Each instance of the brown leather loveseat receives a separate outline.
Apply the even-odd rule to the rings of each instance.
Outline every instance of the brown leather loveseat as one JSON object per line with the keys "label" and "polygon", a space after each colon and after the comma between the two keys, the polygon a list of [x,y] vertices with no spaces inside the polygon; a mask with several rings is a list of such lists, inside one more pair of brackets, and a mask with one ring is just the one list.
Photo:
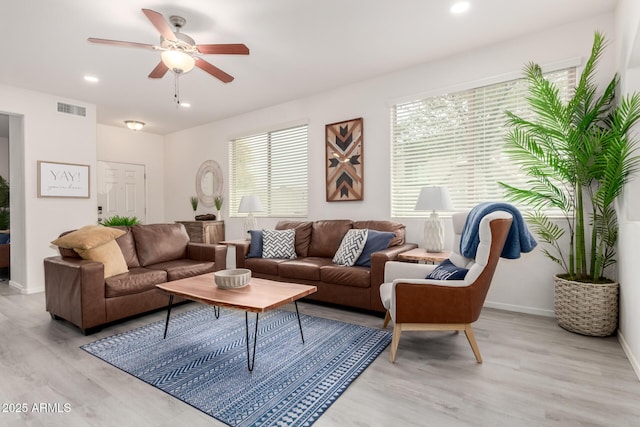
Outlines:
{"label": "brown leather loveseat", "polygon": [[122,253],[128,271],[105,278],[105,267],[103,263],[81,258],[74,249],[59,247],[61,255],[44,259],[45,279],[46,309],[54,319],[62,318],[79,327],[85,333],[93,332],[98,327],[111,322],[166,306],[168,302],[168,296],[156,288],[156,284],[207,273],[226,268],[226,247],[222,245],[191,243],[183,224],[152,224],[127,227],[115,227],[126,232],[115,239]]}
{"label": "brown leather loveseat", "polygon": [[[246,257],[250,254],[251,246],[249,241],[244,244],[236,245],[236,267],[252,270],[252,276],[279,281],[314,285],[318,288],[317,292],[305,298],[314,300],[380,312],[385,311],[380,299],[379,288],[383,282],[385,262],[396,259],[398,254],[417,247],[417,244],[405,243],[405,226],[401,223],[386,221],[320,220],[318,221],[281,221],[276,225],[275,230],[295,229],[295,259],[271,259],[259,257]],[[387,248],[371,253],[370,266],[364,265],[345,266],[334,264],[332,260],[346,233],[353,228],[395,233]]]}

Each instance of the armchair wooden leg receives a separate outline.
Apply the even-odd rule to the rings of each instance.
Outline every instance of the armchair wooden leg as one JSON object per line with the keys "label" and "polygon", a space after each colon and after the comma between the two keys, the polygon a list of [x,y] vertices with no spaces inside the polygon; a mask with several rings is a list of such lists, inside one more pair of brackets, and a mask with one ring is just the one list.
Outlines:
{"label": "armchair wooden leg", "polygon": [[471,324],[465,324],[465,334],[467,338],[475,356],[478,363],[482,363],[482,359],[473,331]]}
{"label": "armchair wooden leg", "polygon": [[402,330],[400,325],[394,322],[394,326],[391,344],[390,355],[390,363],[394,363],[400,339],[401,332]]}
{"label": "armchair wooden leg", "polygon": [[390,319],[391,321],[390,313],[387,309],[384,321],[383,328],[385,328],[388,326]]}

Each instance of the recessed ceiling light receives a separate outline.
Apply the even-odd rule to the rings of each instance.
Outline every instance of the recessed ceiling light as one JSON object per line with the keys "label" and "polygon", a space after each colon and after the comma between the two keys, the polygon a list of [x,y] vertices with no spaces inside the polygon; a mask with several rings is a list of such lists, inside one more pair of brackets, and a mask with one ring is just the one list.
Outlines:
{"label": "recessed ceiling light", "polygon": [[181,102],[180,105],[182,107],[188,108],[192,106],[191,105],[190,103]]}
{"label": "recessed ceiling light", "polygon": [[94,76],[89,75],[85,75],[84,78],[84,80],[88,82],[95,83],[99,82],[99,78],[98,78]]}
{"label": "recessed ceiling light", "polygon": [[453,4],[450,9],[450,12],[454,14],[460,14],[465,12],[469,10],[470,6],[470,2],[466,1],[462,1]]}

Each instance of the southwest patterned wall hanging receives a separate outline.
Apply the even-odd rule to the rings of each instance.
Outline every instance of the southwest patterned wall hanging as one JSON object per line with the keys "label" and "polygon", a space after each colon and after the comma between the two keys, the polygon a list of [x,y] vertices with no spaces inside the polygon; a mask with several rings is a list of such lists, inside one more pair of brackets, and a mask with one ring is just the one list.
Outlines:
{"label": "southwest patterned wall hanging", "polygon": [[346,201],[363,200],[363,118],[349,120],[326,125],[326,201]]}

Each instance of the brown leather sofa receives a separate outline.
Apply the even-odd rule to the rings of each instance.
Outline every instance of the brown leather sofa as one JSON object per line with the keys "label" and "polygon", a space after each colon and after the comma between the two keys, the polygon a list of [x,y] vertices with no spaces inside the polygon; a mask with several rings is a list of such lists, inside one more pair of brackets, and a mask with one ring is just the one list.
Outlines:
{"label": "brown leather sofa", "polygon": [[116,239],[126,261],[129,272],[105,278],[103,263],[82,259],[74,250],[60,248],[61,255],[44,259],[46,309],[54,319],[64,319],[77,326],[86,334],[93,332],[104,324],[167,306],[168,296],[156,288],[156,284],[207,273],[226,268],[226,246],[190,242],[183,224],[151,224],[128,227],[117,227],[127,232]]}
{"label": "brown leather sofa", "polygon": [[[379,288],[383,282],[385,263],[396,259],[398,254],[417,247],[417,244],[405,243],[405,226],[401,223],[385,221],[318,220],[320,221],[281,221],[276,226],[276,230],[295,229],[295,239],[296,259],[281,259],[247,258],[250,250],[250,241],[236,246],[236,267],[252,270],[252,276],[272,280],[313,285],[317,286],[317,292],[307,297],[308,299],[379,312],[385,311],[380,299]],[[396,233],[386,249],[371,254],[371,266],[345,266],[333,264],[332,260],[345,235],[350,228],[367,229]]]}

